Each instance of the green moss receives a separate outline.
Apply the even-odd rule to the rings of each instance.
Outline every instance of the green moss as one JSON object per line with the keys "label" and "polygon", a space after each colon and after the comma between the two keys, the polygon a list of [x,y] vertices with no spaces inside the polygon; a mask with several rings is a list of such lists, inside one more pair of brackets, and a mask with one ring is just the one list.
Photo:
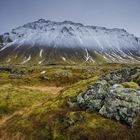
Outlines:
{"label": "green moss", "polygon": [[37,91],[33,91],[25,88],[13,86],[10,84],[5,84],[7,85],[0,86],[0,117],[1,117],[6,114],[13,113],[15,111],[19,110],[23,108],[32,106],[35,103],[39,103],[41,101],[45,100],[45,97],[47,100],[47,96],[49,100],[50,93],[46,93]]}
{"label": "green moss", "polygon": [[74,97],[87,88],[88,85],[96,81],[99,77],[100,76],[95,76],[86,80],[82,80],[79,82],[67,88],[61,92],[60,97],[63,98],[69,98]]}
{"label": "green moss", "polygon": [[140,88],[138,84],[134,82],[125,82],[121,84],[126,88],[130,88],[139,89]]}

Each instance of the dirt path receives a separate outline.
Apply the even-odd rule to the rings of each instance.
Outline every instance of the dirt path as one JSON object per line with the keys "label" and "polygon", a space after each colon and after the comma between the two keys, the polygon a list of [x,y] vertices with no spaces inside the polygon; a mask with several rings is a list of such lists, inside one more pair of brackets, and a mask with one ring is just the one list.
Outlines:
{"label": "dirt path", "polygon": [[63,89],[64,89],[64,87],[60,87],[50,86],[24,86],[24,88],[31,89],[32,90],[36,90],[44,92],[48,92],[54,94],[56,94]]}

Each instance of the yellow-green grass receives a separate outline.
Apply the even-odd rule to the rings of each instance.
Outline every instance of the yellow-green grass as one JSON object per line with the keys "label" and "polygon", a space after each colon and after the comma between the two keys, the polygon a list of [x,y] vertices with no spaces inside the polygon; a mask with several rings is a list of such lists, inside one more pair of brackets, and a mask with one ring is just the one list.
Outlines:
{"label": "yellow-green grass", "polygon": [[92,139],[98,140],[103,139],[101,140],[109,139],[107,140],[120,139],[124,139],[128,140],[132,139],[139,138],[139,133],[138,135],[139,128],[136,124],[137,129],[133,128],[133,129],[114,120],[105,118],[101,116],[96,113],[91,113],[79,110],[80,109],[72,109],[67,106],[67,100],[75,98],[78,93],[86,89],[87,85],[88,85],[96,81],[100,77],[94,77],[87,80],[81,81],[63,90],[57,97],[52,97],[50,100],[47,96],[45,99],[39,101],[39,103],[36,103],[24,110],[21,109],[20,113],[18,113],[13,116],[3,124],[0,128],[0,137],[2,140],[6,139],[7,140],[79,140],[83,139],[94,140]]}
{"label": "yellow-green grass", "polygon": [[125,82],[121,84],[126,88],[129,88],[140,89],[139,85],[137,83],[133,82]]}
{"label": "yellow-green grass", "polygon": [[[80,110],[78,107],[70,108],[68,104],[69,101],[75,101],[78,94],[86,89],[87,86],[93,83],[103,74],[107,73],[111,70],[118,68],[122,68],[120,66],[111,68],[111,66],[103,66],[98,68],[93,75],[91,75],[83,80],[78,80],[78,82],[68,86],[57,96],[51,96],[46,93],[40,97],[39,92],[37,92],[38,98],[35,97],[35,93],[31,91],[26,89],[27,93],[33,94],[31,104],[27,100],[22,100],[24,105],[19,108],[15,109],[18,112],[0,126],[0,138],[3,140],[62,140],[107,140],[113,140],[118,139],[131,140],[131,139],[135,140],[140,139],[139,132],[140,132],[139,123],[140,121],[137,121],[133,129],[127,126],[111,119],[105,118],[100,115],[96,113],[91,113]],[[84,71],[82,72],[75,67],[69,67],[69,71],[71,69],[77,73],[84,74]],[[52,72],[52,76],[58,68],[52,67],[48,69],[48,73]],[[35,75],[42,70],[46,69],[46,67],[41,69],[35,68]],[[65,67],[58,69],[58,73],[61,73]],[[3,90],[6,94],[8,88],[3,86]],[[15,87],[10,87],[17,91],[22,90]],[[13,96],[17,99],[14,101],[18,102],[19,97]],[[28,95],[24,95],[25,99],[29,99]]]}
{"label": "yellow-green grass", "polygon": [[[4,72],[6,71],[0,72],[0,85],[10,83],[13,85],[47,85],[64,86],[68,86],[80,81],[81,80],[88,79],[96,75],[100,75],[108,73],[109,71],[113,71],[115,69],[120,69],[124,67],[130,67],[126,65],[114,64],[107,64],[105,65],[92,65],[94,66],[88,65],[89,66],[83,65],[74,65],[68,66],[64,65],[52,66],[29,66],[10,66],[12,70],[13,72],[14,70],[15,79],[12,73],[11,75],[10,72]],[[22,73],[22,72],[26,72],[25,73],[20,76],[20,74],[19,74],[19,78],[17,73]],[[34,70],[31,72],[27,72],[29,70]],[[2,66],[5,67],[9,67],[8,65],[6,66]],[[46,72],[42,74],[43,71],[45,71]]]}
{"label": "yellow-green grass", "polygon": [[0,86],[0,118],[5,115],[10,114],[16,111],[26,107],[26,108],[32,106],[34,104],[40,103],[42,101],[46,100],[50,98],[55,95],[53,95],[51,94],[46,92],[36,91],[30,90],[25,88],[14,86],[13,86],[10,84],[5,84],[7,85]]}

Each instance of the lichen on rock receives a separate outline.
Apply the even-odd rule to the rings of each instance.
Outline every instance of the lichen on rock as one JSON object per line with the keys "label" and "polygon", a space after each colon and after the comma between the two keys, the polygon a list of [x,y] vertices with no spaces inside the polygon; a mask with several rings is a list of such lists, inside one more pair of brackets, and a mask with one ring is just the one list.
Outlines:
{"label": "lichen on rock", "polygon": [[[87,90],[81,93],[77,96],[77,102],[78,106],[84,110],[89,111],[95,111],[102,115],[106,117],[115,119],[122,122],[132,126],[140,112],[140,91],[137,84],[133,82],[129,82],[132,80],[133,75],[137,72],[137,68],[132,68],[134,69],[124,69],[119,71],[115,71],[111,73],[106,76],[101,77],[96,83],[88,87]],[[130,86],[125,87],[126,84]],[[123,83],[125,84],[120,84]]]}
{"label": "lichen on rock", "polygon": [[129,125],[133,125],[134,122],[138,115],[140,111],[140,91],[130,88],[123,88],[120,84],[117,88],[115,84],[114,86],[110,88],[109,92],[106,97],[104,103],[104,104],[100,110],[99,111],[100,114],[107,117],[112,118],[113,118],[120,121],[128,124]]}

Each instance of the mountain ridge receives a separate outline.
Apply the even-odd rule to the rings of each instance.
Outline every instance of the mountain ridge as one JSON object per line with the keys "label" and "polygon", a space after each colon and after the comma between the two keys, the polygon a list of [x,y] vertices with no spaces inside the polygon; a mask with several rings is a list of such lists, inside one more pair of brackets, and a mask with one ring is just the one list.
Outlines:
{"label": "mountain ridge", "polygon": [[29,63],[34,64],[54,64],[65,63],[69,64],[84,63],[102,63],[106,62],[117,63],[139,63],[140,57],[140,39],[132,34],[129,34],[126,30],[117,28],[109,29],[104,27],[84,25],[80,23],[75,23],[71,21],[57,22],[52,21],[43,19],[39,19],[39,20],[25,24],[14,29],[10,32],[4,34],[0,36],[0,43],[1,41],[0,50],[0,63],[4,63],[27,64]]}

